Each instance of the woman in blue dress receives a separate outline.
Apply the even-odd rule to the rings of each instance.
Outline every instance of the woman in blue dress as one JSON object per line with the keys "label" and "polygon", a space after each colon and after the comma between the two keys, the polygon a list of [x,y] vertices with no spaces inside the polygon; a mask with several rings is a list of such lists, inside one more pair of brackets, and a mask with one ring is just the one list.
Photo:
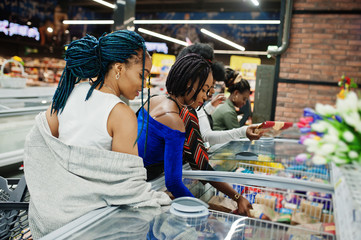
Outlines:
{"label": "woman in blue dress", "polygon": [[168,95],[155,96],[149,99],[148,104],[141,108],[138,114],[138,132],[139,136],[138,143],[138,150],[139,154],[143,159],[147,174],[148,181],[158,176],[164,171],[165,177],[165,184],[168,190],[174,197],[193,196],[182,181],[182,165],[183,147],[185,140],[185,127],[180,114],[182,107],[189,107],[194,109],[202,105],[207,99],[207,92],[213,84],[213,80],[210,63],[202,57],[196,54],[189,54],[176,60],[169,72],[166,82],[166,86]]}

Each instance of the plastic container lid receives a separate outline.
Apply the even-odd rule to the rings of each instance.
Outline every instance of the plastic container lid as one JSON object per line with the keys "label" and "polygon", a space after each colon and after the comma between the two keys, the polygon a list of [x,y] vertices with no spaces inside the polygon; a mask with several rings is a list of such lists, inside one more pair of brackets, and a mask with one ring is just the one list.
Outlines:
{"label": "plastic container lid", "polygon": [[208,209],[209,205],[200,200],[196,198],[188,197],[181,197],[174,200],[173,201],[171,205],[170,212],[175,215],[183,217],[192,217],[190,218],[199,217],[203,217],[208,216],[209,212]]}

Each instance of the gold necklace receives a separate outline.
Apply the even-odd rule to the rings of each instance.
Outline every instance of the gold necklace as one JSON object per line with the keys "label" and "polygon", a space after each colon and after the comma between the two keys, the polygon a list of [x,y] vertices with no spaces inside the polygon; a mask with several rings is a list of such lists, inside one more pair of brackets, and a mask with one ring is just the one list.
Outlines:
{"label": "gold necklace", "polygon": [[192,105],[195,101],[194,99],[193,102],[187,105],[188,104],[184,104],[179,101],[177,97],[175,97],[176,101],[181,105],[184,107],[188,107]]}
{"label": "gold necklace", "polygon": [[113,89],[105,83],[103,83],[103,86],[107,88],[109,90],[115,95],[117,96],[117,95],[114,89]]}

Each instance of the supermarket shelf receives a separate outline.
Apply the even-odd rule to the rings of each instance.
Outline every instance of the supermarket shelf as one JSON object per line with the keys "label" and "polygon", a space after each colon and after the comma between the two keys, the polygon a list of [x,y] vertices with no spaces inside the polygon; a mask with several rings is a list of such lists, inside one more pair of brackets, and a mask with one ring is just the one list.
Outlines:
{"label": "supermarket shelf", "polygon": [[277,188],[284,188],[302,191],[311,191],[329,193],[333,193],[334,191],[333,186],[326,184],[295,179],[283,178],[267,175],[260,175],[243,173],[235,172],[213,171],[186,170],[184,169],[183,174],[183,178],[192,178],[200,180],[212,181],[225,182],[237,184],[243,184],[247,185],[268,187]]}

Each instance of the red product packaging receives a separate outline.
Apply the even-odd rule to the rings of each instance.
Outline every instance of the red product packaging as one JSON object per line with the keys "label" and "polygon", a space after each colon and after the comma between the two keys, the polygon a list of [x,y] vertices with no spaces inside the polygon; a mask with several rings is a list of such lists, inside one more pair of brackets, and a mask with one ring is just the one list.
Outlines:
{"label": "red product packaging", "polygon": [[336,230],[335,223],[324,223],[322,224],[323,228],[323,231],[331,234],[336,235]]}
{"label": "red product packaging", "polygon": [[259,125],[255,131],[257,133],[262,132],[264,137],[273,137],[277,136],[283,131],[293,126],[293,122],[289,122],[273,121],[265,121]]}

